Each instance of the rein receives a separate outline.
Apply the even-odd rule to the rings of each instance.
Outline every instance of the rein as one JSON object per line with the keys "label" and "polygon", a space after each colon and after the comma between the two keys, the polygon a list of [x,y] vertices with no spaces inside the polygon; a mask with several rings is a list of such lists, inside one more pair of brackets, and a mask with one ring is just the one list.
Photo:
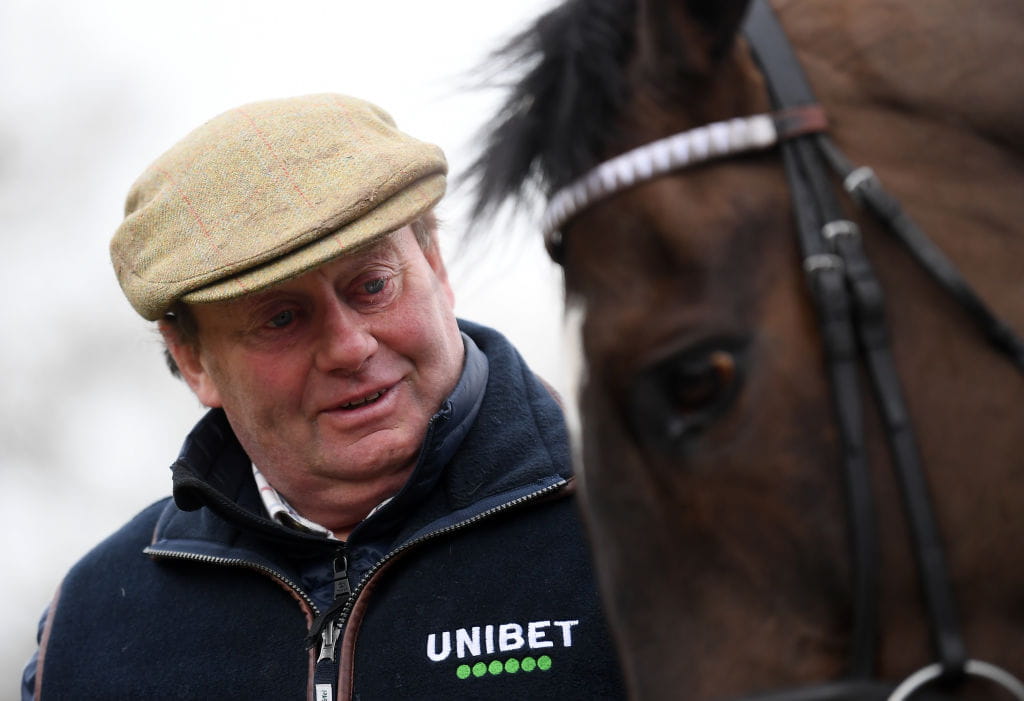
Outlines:
{"label": "rein", "polygon": [[[969,658],[959,622],[950,575],[925,476],[890,345],[884,310],[884,293],[863,247],[858,226],[844,217],[830,183],[828,167],[842,179],[845,191],[889,228],[921,266],[961,305],[988,341],[1024,373],[1024,342],[989,310],[951,262],[910,219],[869,168],[854,168],[826,135],[827,121],[771,8],[762,0],[753,0],[744,29],[752,51],[767,80],[775,111],[698,127],[640,147],[602,163],[552,196],[542,222],[548,252],[556,262],[562,263],[562,227],[579,212],[614,193],[674,171],[716,159],[780,146],[792,197],[805,276],[818,315],[841,440],[852,559],[853,624],[848,672],[843,679],[802,689],[749,697],[750,701],[821,701],[846,699],[904,701],[935,682],[955,684],[967,676],[986,678],[1024,701],[1024,685],[1010,673],[994,665]],[[935,660],[896,686],[876,680],[878,543],[866,452],[860,382],[862,362],[867,371],[885,428],[911,534]]]}

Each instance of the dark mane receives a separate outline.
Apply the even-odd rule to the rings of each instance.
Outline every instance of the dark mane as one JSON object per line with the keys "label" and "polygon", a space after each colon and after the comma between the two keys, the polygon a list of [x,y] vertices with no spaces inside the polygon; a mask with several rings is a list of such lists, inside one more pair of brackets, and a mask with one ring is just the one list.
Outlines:
{"label": "dark mane", "polygon": [[489,60],[493,73],[499,76],[525,71],[523,76],[514,76],[514,85],[501,109],[485,128],[482,151],[464,176],[474,191],[473,218],[482,218],[494,213],[506,199],[522,199],[530,186],[549,193],[596,164],[613,123],[628,94],[625,66],[633,48],[635,0],[569,0],[544,15],[500,49]]}

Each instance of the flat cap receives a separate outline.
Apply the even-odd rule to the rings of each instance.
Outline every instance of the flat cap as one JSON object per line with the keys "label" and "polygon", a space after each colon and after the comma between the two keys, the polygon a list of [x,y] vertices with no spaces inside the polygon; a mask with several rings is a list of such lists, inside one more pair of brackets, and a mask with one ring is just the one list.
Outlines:
{"label": "flat cap", "polygon": [[342,95],[321,94],[249,104],[227,112],[200,126],[150,165],[133,185],[126,200],[125,217],[111,241],[110,252],[119,283],[134,309],[149,321],[161,318],[175,302],[202,303],[235,298],[292,278],[412,222],[433,207],[445,192],[447,165],[441,149],[399,132],[389,114],[368,102]]}

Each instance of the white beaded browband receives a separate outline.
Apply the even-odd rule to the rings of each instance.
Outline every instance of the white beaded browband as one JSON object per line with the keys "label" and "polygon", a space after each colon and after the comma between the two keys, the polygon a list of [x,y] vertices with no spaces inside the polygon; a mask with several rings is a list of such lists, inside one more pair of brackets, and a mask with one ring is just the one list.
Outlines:
{"label": "white beaded browband", "polygon": [[541,226],[549,251],[555,251],[560,243],[560,229],[571,218],[597,201],[637,184],[650,180],[670,172],[726,156],[770,148],[783,139],[825,129],[825,116],[818,105],[808,105],[803,107],[770,114],[761,114],[716,122],[692,129],[646,144],[605,161],[553,194],[543,215]]}

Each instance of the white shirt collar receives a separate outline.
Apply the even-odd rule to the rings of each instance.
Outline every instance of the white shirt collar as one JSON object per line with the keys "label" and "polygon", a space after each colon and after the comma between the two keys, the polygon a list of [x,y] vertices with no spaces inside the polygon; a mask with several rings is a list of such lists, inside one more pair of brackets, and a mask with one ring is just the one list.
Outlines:
{"label": "white shirt collar", "polygon": [[[299,514],[266,479],[256,466],[252,463],[252,470],[257,488],[264,506],[270,518],[287,527],[309,533],[323,535],[333,540],[339,540],[331,530]],[[367,519],[391,501],[392,497],[388,497],[374,508],[367,516]]]}
{"label": "white shirt collar", "polygon": [[338,540],[331,531],[323,526],[302,516],[272,487],[256,466],[252,463],[252,469],[256,484],[262,501],[270,518],[277,521],[287,527],[306,532],[326,536],[331,539]]}

